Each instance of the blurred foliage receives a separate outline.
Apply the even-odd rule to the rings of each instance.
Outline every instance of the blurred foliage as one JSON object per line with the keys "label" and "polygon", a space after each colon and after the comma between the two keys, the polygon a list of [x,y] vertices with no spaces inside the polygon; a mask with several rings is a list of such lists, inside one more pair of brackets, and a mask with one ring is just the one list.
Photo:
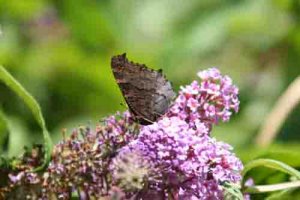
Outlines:
{"label": "blurred foliage", "polygon": [[[107,0],[25,0],[0,0],[0,64],[6,67],[40,103],[52,136],[57,141],[61,136],[60,132],[62,128],[73,128],[83,124],[94,124],[103,117],[119,110],[125,110],[124,101],[110,71],[110,59],[112,55],[127,52],[130,59],[157,69],[162,68],[176,90],[182,85],[190,83],[196,76],[197,71],[213,66],[218,66],[224,74],[229,74],[240,89],[241,106],[240,113],[236,115],[230,123],[220,125],[213,130],[216,137],[233,145],[238,155],[246,162],[257,157],[269,157],[282,160],[294,167],[300,167],[299,156],[293,156],[295,152],[300,152],[300,138],[299,107],[295,109],[281,130],[277,139],[269,149],[260,149],[253,143],[256,133],[279,96],[300,73],[300,0],[294,0],[191,0],[187,1],[177,0],[143,0],[139,1]],[[1,83],[0,88],[0,108],[5,115],[0,115],[0,140],[1,150],[10,155],[15,155],[22,150],[22,146],[42,139],[39,135],[39,129],[29,111],[22,102]],[[260,183],[274,182],[286,179],[286,176],[277,176],[271,180],[261,177]],[[13,134],[8,134],[8,125],[14,128]]]}

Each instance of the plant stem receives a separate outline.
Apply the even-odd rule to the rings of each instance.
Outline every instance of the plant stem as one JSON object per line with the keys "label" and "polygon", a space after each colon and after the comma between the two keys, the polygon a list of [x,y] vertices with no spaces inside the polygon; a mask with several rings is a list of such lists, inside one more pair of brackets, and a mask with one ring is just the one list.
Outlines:
{"label": "plant stem", "polygon": [[245,193],[254,194],[260,193],[271,192],[281,190],[287,189],[300,187],[300,181],[292,181],[294,182],[289,182],[277,184],[267,185],[261,185],[246,187],[244,191]]}

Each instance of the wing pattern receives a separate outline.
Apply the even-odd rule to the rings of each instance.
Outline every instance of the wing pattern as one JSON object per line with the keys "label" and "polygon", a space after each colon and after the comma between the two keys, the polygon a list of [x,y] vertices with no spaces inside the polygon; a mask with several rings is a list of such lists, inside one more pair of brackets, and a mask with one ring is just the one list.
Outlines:
{"label": "wing pattern", "polygon": [[126,54],[121,54],[123,55],[114,56],[111,61],[111,65],[114,76],[124,97],[129,109],[136,121],[143,125],[147,125],[155,122],[158,118],[166,113],[169,107],[171,102],[175,98],[175,93],[172,88],[171,84],[165,77],[160,70],[155,70],[147,68],[144,64],[140,64],[131,62],[126,59]]}

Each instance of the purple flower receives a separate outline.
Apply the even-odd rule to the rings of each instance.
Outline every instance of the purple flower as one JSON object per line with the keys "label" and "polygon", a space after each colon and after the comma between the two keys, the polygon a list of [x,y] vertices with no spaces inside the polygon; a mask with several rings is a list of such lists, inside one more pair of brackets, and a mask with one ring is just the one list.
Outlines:
{"label": "purple flower", "polygon": [[212,125],[217,123],[221,120],[225,122],[229,120],[231,116],[233,111],[237,112],[239,107],[238,92],[237,87],[233,84],[231,79],[227,76],[222,76],[218,69],[212,68],[198,73],[198,75],[201,79],[200,85],[197,81],[193,81],[191,84],[181,88],[179,95],[170,109],[168,116],[177,116],[184,120],[188,122],[190,126],[195,126],[194,122],[198,119],[205,123],[208,128],[211,128]]}
{"label": "purple flower", "polygon": [[[249,178],[245,181],[244,186],[246,187],[250,187],[255,185],[255,183],[253,179],[251,178]],[[245,200],[250,200],[251,199],[250,194],[246,193],[243,195]]]}
{"label": "purple flower", "polygon": [[10,180],[12,183],[16,183],[20,181],[21,181],[25,174],[26,173],[22,171],[22,172],[19,173],[15,175],[11,174],[8,175]]}
{"label": "purple flower", "polygon": [[[191,128],[186,121],[178,117],[164,117],[159,121],[151,125],[142,128],[137,140],[133,141],[129,144],[129,148],[133,151],[141,152],[144,160],[148,160],[158,173],[157,178],[154,182],[148,181],[148,187],[157,191],[162,191],[163,198],[171,194],[176,196],[193,196],[193,198],[204,199],[213,197],[218,199],[223,193],[220,183],[224,181],[229,181],[237,184],[241,179],[240,172],[243,167],[239,159],[231,152],[232,148],[231,146],[222,142],[218,142],[207,134],[208,129],[198,121],[198,129]],[[126,147],[122,150],[127,151]]]}
{"label": "purple flower", "polygon": [[48,199],[50,193],[62,199],[69,199],[70,195],[73,191],[77,192],[81,197],[98,198],[108,195],[112,183],[110,178],[109,169],[110,164],[120,148],[126,145],[137,137],[138,126],[131,120],[128,112],[109,117],[105,119],[103,124],[98,126],[97,127],[95,132],[87,128],[81,128],[73,132],[69,139],[65,139],[55,146],[53,152],[53,156],[46,173],[44,175],[44,181],[43,185],[45,189],[45,194]]}
{"label": "purple flower", "polygon": [[12,184],[19,184],[23,182],[27,184],[36,184],[40,183],[40,179],[36,173],[29,172],[23,171],[20,172],[15,175],[11,174],[8,175],[10,180]]}

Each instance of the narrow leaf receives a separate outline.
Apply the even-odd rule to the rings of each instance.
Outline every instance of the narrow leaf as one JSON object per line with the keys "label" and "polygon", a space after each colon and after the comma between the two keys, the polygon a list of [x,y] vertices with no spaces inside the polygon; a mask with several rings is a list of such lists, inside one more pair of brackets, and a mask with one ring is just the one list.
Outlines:
{"label": "narrow leaf", "polygon": [[268,185],[259,185],[255,186],[247,187],[244,192],[247,193],[253,194],[257,193],[261,193],[277,191],[282,190],[294,188],[296,188],[300,187],[300,181],[294,181],[292,182],[283,183]]}
{"label": "narrow leaf", "polygon": [[0,80],[5,84],[21,98],[30,110],[32,113],[35,119],[39,125],[41,127],[45,144],[45,151],[46,149],[45,158],[43,165],[35,169],[35,171],[43,169],[47,164],[49,162],[51,153],[52,145],[52,141],[48,131],[39,105],[35,99],[31,96],[19,82],[13,78],[13,77],[4,67],[0,66]]}
{"label": "narrow leaf", "polygon": [[286,164],[282,162],[270,159],[258,159],[253,161],[252,161],[247,164],[242,172],[242,176],[245,177],[246,173],[252,169],[258,167],[265,167],[278,170],[279,171],[289,174],[292,176],[297,177],[295,178],[300,179],[300,172]]}

